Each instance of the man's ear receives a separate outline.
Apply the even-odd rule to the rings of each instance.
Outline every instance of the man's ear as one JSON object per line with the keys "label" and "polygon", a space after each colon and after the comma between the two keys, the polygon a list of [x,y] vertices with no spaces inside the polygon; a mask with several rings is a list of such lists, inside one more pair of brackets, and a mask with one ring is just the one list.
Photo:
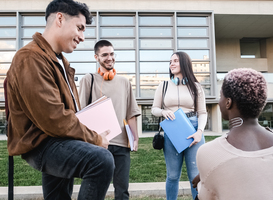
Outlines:
{"label": "man's ear", "polygon": [[59,12],[56,13],[56,19],[55,17],[56,21],[55,21],[57,26],[60,27],[61,27],[64,19],[64,17],[63,13]]}
{"label": "man's ear", "polygon": [[232,108],[233,102],[231,98],[227,98],[226,101],[226,109],[229,110]]}
{"label": "man's ear", "polygon": [[98,57],[96,53],[94,56],[94,57],[96,60],[97,61],[98,61]]}

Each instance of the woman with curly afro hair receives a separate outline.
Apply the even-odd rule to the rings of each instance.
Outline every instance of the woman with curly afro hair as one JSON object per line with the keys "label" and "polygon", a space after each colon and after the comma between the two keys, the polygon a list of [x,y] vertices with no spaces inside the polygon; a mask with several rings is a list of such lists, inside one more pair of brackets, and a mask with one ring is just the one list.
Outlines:
{"label": "woman with curly afro hair", "polygon": [[229,72],[225,77],[223,82],[219,104],[223,119],[229,120],[229,132],[213,141],[201,146],[197,153],[197,164],[200,175],[200,181],[197,187],[199,192],[198,196],[200,200],[228,199],[237,200],[246,199],[250,200],[265,199],[273,199],[273,140],[273,135],[272,131],[259,125],[258,118],[266,103],[267,97],[267,87],[266,82],[262,74],[252,69],[245,69],[235,69]]}

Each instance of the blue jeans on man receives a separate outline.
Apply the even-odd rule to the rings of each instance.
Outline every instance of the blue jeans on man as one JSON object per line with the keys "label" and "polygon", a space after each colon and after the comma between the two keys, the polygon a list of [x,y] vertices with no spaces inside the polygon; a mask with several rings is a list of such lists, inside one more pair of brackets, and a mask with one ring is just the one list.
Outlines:
{"label": "blue jeans on man", "polygon": [[[190,182],[192,195],[192,196],[194,200],[197,195],[197,191],[196,189],[192,187],[192,181],[195,177],[195,176],[199,174],[196,163],[196,154],[198,149],[201,145],[205,143],[204,134],[200,142],[186,149],[179,154],[176,150],[175,148],[168,137],[167,134],[164,134],[164,148],[163,148],[166,165],[167,171],[166,188],[166,192],[167,200],[176,200],[178,195],[179,183],[182,167],[183,162],[183,158],[185,158],[186,166],[187,170],[187,174]],[[196,116],[194,116],[189,118],[195,129],[197,129],[198,125],[198,120]]]}
{"label": "blue jeans on man", "polygon": [[73,191],[73,187],[74,177],[78,177],[82,179],[81,187],[78,196],[78,200],[89,199],[103,200],[104,199],[113,175],[114,165],[113,157],[108,150],[92,144],[77,140],[49,137],[44,141],[38,147],[22,156],[32,167],[42,172],[42,178],[44,199],[47,200],[71,200],[71,196]]}

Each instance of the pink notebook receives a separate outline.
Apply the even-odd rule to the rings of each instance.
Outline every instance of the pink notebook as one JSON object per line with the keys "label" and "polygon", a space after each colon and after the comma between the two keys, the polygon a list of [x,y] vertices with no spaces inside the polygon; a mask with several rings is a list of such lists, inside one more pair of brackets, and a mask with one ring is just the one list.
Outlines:
{"label": "pink notebook", "polygon": [[112,101],[110,98],[103,97],[97,101],[89,105],[80,111],[76,113],[76,115],[81,123],[88,127],[90,130],[94,130],[95,131],[99,134],[105,132],[106,130],[110,130],[111,131],[106,137],[109,141],[118,135],[122,132],[113,106]]}

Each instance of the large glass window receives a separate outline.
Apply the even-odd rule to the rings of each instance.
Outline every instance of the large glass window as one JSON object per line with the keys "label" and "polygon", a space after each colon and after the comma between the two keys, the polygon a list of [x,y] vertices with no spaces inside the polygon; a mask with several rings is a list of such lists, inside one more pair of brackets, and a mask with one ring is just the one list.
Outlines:
{"label": "large glass window", "polygon": [[[136,91],[136,60],[136,28],[135,15],[120,16],[118,15],[100,15],[100,22],[101,26],[100,31],[100,38],[103,39],[109,40],[113,45],[117,56],[116,57],[115,70],[116,68],[118,74],[127,78],[131,83],[135,93]],[[135,95],[136,97],[136,92]]]}
{"label": "large glass window", "polygon": [[141,16],[139,19],[139,25],[142,26],[172,26],[172,22],[173,20],[172,16]]}
{"label": "large glass window", "polygon": [[172,35],[172,28],[170,27],[155,28],[147,27],[141,27],[140,30],[140,37],[171,37]]}
{"label": "large glass window", "polygon": [[199,26],[206,25],[208,24],[208,20],[207,17],[199,16],[200,17],[194,16],[182,16],[177,19],[178,26]]}
{"label": "large glass window", "polygon": [[169,49],[173,48],[173,40],[165,39],[141,39],[140,42],[140,48],[143,49],[147,48],[148,49],[152,49],[156,48],[158,49],[171,48]]}
{"label": "large glass window", "polygon": [[208,28],[204,27],[193,27],[195,28],[189,27],[178,27],[178,37],[204,37],[208,36]]}
{"label": "large glass window", "polygon": [[212,96],[212,85],[213,81],[212,80],[213,76],[211,76],[210,64],[211,62],[210,57],[211,59],[210,52],[211,54],[210,47],[209,22],[209,16],[187,16],[182,14],[177,16],[177,34],[178,38],[177,43],[178,50],[181,51],[186,52],[190,57],[193,62],[192,64],[193,70],[197,79],[201,84],[204,90],[206,96]]}
{"label": "large glass window", "polygon": [[[78,86],[80,80],[85,74],[96,72],[98,65],[94,57],[94,45],[98,40],[105,39],[110,41],[113,45],[117,55],[115,66],[117,73],[129,79],[134,89],[136,97],[140,103],[147,100],[151,102],[154,96],[154,92],[160,82],[169,79],[169,61],[171,56],[174,51],[184,51],[189,54],[193,62],[193,70],[197,78],[204,88],[206,95],[212,95],[212,82],[211,70],[215,67],[211,61],[212,55],[210,15],[201,13],[197,14],[193,13],[173,12],[158,13],[148,12],[98,12],[92,13],[93,21],[91,25],[87,25],[84,33],[85,37],[85,41],[80,43],[72,54],[64,54],[72,66],[76,70],[75,81]],[[12,59],[16,51],[30,42],[34,33],[44,31],[46,24],[44,13],[36,13],[18,12],[7,15],[7,13],[0,14],[0,73],[4,78],[10,65]]]}
{"label": "large glass window", "polygon": [[140,91],[139,96],[142,98],[153,98],[156,89],[160,82],[169,79],[168,70],[169,72],[169,63],[170,57],[174,51],[174,23],[173,16],[145,16],[139,15],[139,36],[140,40],[139,44],[139,51]]}
{"label": "large glass window", "polygon": [[[13,56],[15,55],[17,46],[16,43],[17,34],[16,29],[16,19],[17,19],[15,15],[11,15],[7,16],[3,15],[0,14],[0,77],[1,81],[0,88],[0,101],[4,101],[4,97],[3,80],[4,80],[6,76],[6,72],[7,72],[10,66]],[[0,117],[0,131],[1,133],[2,126],[1,124],[3,120],[1,120],[1,115]]]}
{"label": "large glass window", "polygon": [[110,16],[104,15],[106,16],[101,16],[100,20],[101,26],[134,26],[135,24],[134,16]]}

